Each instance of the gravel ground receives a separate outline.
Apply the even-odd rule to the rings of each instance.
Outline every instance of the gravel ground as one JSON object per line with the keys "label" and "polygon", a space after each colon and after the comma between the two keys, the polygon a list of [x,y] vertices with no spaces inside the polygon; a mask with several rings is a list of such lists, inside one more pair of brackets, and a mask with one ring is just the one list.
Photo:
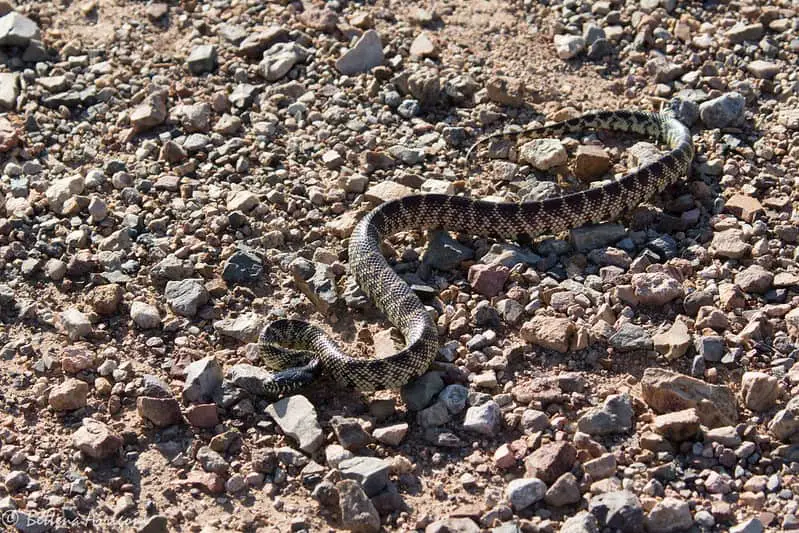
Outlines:
{"label": "gravel ground", "polygon": [[[570,532],[777,531],[799,529],[799,74],[799,6],[796,1],[679,3],[675,0],[370,2],[225,0],[148,3],[125,0],[89,0],[76,3],[0,0],[0,511],[4,527],[21,531],[281,531]],[[680,119],[692,127],[697,154],[687,179],[616,221],[520,244],[439,232],[398,234],[384,245],[391,263],[428,302],[440,328],[441,350],[429,372],[400,391],[354,394],[325,381],[277,402],[259,395],[257,332],[270,319],[301,316],[323,326],[354,355],[390,354],[401,340],[357,288],[347,272],[346,239],[358,218],[382,201],[418,192],[441,192],[510,201],[544,198],[611,180],[660,153],[648,140],[598,132],[513,146],[493,142],[470,170],[464,158],[468,146],[487,132],[576,116],[591,109],[656,109],[678,96]]]}

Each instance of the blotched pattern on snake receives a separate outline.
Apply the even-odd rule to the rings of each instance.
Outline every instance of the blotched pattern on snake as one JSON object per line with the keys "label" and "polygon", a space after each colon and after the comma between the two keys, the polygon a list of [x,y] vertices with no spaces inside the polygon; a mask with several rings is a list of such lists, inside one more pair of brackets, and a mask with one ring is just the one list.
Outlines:
{"label": "blotched pattern on snake", "polygon": [[438,348],[437,326],[421,301],[408,285],[391,267],[381,253],[380,244],[384,238],[401,231],[440,229],[512,240],[544,234],[552,234],[586,224],[609,220],[636,206],[686,174],[694,154],[691,132],[675,118],[670,109],[659,113],[636,111],[609,111],[593,113],[550,125],[485,137],[469,150],[491,139],[510,137],[536,138],[555,137],[586,130],[604,130],[644,134],[668,145],[669,151],[660,158],[600,187],[545,200],[519,203],[497,203],[457,196],[426,194],[409,196],[382,204],[366,215],[355,227],[349,241],[349,270],[368,297],[404,335],[405,348],[387,357],[367,359],[348,357],[319,326],[296,320],[279,320],[265,326],[259,341],[262,356],[268,368],[278,371],[270,382],[264,384],[265,394],[278,396],[291,392],[315,379],[320,372],[328,372],[340,385],[365,391],[400,387],[426,370],[436,355]]}

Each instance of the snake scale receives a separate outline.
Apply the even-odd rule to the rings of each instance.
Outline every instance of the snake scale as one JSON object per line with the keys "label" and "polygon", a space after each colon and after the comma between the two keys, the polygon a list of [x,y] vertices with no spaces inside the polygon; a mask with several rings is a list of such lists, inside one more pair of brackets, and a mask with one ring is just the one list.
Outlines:
{"label": "snake scale", "polygon": [[586,130],[604,130],[647,135],[668,146],[668,152],[661,157],[599,187],[546,200],[517,203],[497,203],[453,195],[431,194],[412,195],[383,203],[364,216],[354,228],[349,241],[349,269],[358,284],[375,305],[404,336],[405,347],[392,355],[380,358],[354,358],[344,353],[321,328],[303,321],[283,319],[272,322],[263,329],[259,341],[261,354],[266,366],[276,372],[264,386],[265,395],[281,396],[309,383],[324,371],[342,386],[366,391],[400,387],[426,370],[437,354],[438,346],[437,325],[419,298],[387,262],[380,250],[381,240],[400,231],[440,229],[505,239],[515,239],[553,233],[614,218],[660,191],[686,174],[694,154],[691,132],[677,119],[670,108],[660,112],[626,111],[606,111],[587,114],[550,125],[491,135],[480,140],[469,151],[491,139],[514,137],[531,138],[554,137]]}

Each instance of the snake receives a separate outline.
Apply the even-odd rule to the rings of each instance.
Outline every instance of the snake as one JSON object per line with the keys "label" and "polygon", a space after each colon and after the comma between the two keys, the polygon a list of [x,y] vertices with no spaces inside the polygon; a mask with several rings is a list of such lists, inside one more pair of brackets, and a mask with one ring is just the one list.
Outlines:
{"label": "snake", "polygon": [[425,372],[436,357],[439,348],[437,323],[419,297],[393,269],[381,252],[381,241],[401,231],[443,230],[508,240],[521,240],[611,220],[641,203],[687,174],[694,154],[691,132],[677,117],[677,105],[673,103],[658,112],[635,110],[598,111],[550,124],[491,134],[479,140],[467,152],[467,162],[479,147],[489,142],[559,137],[588,130],[597,130],[641,134],[652,138],[668,147],[657,159],[646,162],[619,178],[607,181],[599,186],[553,198],[515,203],[495,202],[448,194],[415,194],[384,202],[362,217],[350,235],[348,248],[349,270],[359,286],[372,302],[401,333],[405,341],[404,347],[392,354],[381,357],[364,358],[348,356],[321,327],[301,320],[281,318],[265,326],[259,336],[259,349],[264,365],[273,371],[263,385],[263,395],[281,397],[309,384],[325,372],[341,387],[363,391],[399,388]]}

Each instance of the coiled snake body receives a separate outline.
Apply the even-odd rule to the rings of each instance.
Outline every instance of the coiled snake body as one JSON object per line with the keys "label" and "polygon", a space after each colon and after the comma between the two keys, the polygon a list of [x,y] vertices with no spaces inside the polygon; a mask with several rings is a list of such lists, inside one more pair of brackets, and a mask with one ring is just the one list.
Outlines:
{"label": "coiled snake body", "polygon": [[602,186],[551,199],[518,203],[497,203],[456,196],[433,194],[414,195],[384,203],[367,214],[355,227],[349,241],[349,267],[358,284],[371,300],[403,334],[406,344],[403,349],[388,357],[368,359],[354,358],[347,355],[318,327],[299,320],[278,320],[265,327],[259,340],[262,357],[269,368],[278,371],[264,388],[266,394],[280,396],[309,383],[324,369],[341,385],[365,391],[400,387],[426,370],[435,357],[438,347],[437,326],[419,298],[391,267],[381,253],[380,244],[383,239],[399,231],[439,229],[509,239],[555,233],[589,223],[597,223],[611,219],[642,202],[686,174],[694,153],[690,131],[667,110],[660,113],[633,111],[613,111],[593,113],[550,125],[486,137],[477,143],[500,137],[521,136],[529,138],[552,137],[591,129],[638,133],[652,137],[669,146],[669,151],[660,158]]}

